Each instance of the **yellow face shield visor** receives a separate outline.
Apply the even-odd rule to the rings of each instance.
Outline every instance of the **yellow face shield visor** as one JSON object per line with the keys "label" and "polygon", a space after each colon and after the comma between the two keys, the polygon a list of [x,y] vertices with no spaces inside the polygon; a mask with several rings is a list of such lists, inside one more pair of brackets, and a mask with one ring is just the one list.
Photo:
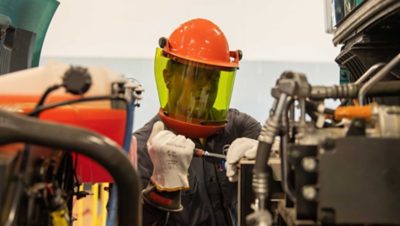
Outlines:
{"label": "yellow face shield visor", "polygon": [[165,115],[180,121],[204,125],[216,125],[225,124],[226,122],[236,72],[236,68],[224,68],[178,59],[171,59],[164,55],[162,49],[158,48],[156,52],[155,67],[155,74],[161,109],[163,110]]}

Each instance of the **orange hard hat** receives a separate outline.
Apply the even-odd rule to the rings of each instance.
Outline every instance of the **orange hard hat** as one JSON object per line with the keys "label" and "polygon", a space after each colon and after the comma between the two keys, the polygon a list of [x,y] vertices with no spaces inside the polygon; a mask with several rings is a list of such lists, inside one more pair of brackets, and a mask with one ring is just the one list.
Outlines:
{"label": "orange hard hat", "polygon": [[229,48],[227,40],[223,32],[219,28],[219,27],[209,20],[199,18],[190,20],[182,24],[175,30],[173,32],[168,39],[164,38],[160,38],[160,47],[163,48],[164,53],[168,54],[172,57],[175,57],[195,62],[216,66],[232,68],[237,68],[240,60],[242,56],[242,52],[239,50],[233,51],[229,51]]}
{"label": "orange hard hat", "polygon": [[223,130],[227,121],[229,107],[235,75],[238,68],[242,53],[240,50],[230,51],[226,37],[217,25],[206,19],[194,19],[181,24],[177,29],[173,31],[169,38],[160,38],[159,43],[161,48],[157,48],[155,60],[155,73],[157,88],[160,100],[160,104],[161,108],[159,114],[160,119],[173,131],[191,138],[207,137]]}

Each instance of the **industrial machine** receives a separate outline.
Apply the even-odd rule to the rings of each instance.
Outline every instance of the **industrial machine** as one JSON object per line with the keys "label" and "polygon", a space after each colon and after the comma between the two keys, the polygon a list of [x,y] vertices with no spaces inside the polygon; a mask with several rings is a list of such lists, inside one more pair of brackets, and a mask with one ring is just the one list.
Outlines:
{"label": "industrial machine", "polygon": [[[271,93],[275,101],[259,137],[259,143],[255,163],[250,165],[242,160],[239,187],[245,191],[252,191],[253,195],[249,197],[246,192],[241,192],[239,196],[240,202],[240,225],[393,225],[400,224],[400,163],[398,165],[400,141],[400,40],[398,35],[400,30],[400,1],[393,0],[341,1],[327,1],[330,29],[334,33],[333,41],[335,45],[342,45],[341,51],[336,60],[342,70],[341,84],[329,86],[318,86],[308,83],[307,76],[299,72],[287,71],[282,73]],[[339,106],[332,108],[325,107],[324,102],[329,99],[341,100]],[[271,152],[272,144],[277,141],[276,137],[280,138],[278,156]]]}
{"label": "industrial machine", "polygon": [[61,226],[72,225],[72,201],[74,197],[80,199],[88,194],[78,188],[82,182],[113,182],[119,194],[123,194],[124,199],[118,198],[117,215],[118,225],[140,225],[141,214],[140,209],[140,182],[126,151],[120,147],[130,147],[133,119],[133,112],[143,90],[139,83],[105,69],[92,67],[86,68],[54,63],[45,66],[6,74],[0,77],[0,221],[0,225],[14,226],[19,225],[44,225]]}
{"label": "industrial machine", "polygon": [[[90,194],[82,184],[91,185],[95,188],[107,188],[107,191],[98,191],[103,196],[107,196],[111,186],[107,221],[107,225],[141,225],[140,182],[128,155],[133,125],[133,113],[143,90],[140,84],[136,81],[102,68],[73,66],[59,63],[51,63],[45,66],[38,67],[43,41],[52,18],[59,4],[58,0],[0,0],[0,76],[0,160],[0,226],[30,226],[43,225],[62,226],[71,225],[76,222],[72,214],[74,204],[79,203],[80,199]],[[83,218],[81,212],[78,218]],[[103,183],[100,187],[97,183]]]}

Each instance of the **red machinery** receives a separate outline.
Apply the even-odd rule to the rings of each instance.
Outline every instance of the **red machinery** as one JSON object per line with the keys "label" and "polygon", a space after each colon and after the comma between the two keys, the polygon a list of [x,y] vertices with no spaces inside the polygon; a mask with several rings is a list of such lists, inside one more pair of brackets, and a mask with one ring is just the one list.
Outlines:
{"label": "red machinery", "polygon": [[[44,111],[38,116],[40,119],[68,124],[89,129],[99,133],[109,138],[117,143],[122,147],[129,142],[132,120],[128,118],[133,116],[128,111],[129,105],[134,106],[136,97],[131,97],[137,93],[133,90],[139,86],[134,86],[126,79],[105,69],[95,68],[90,68],[85,71],[93,79],[92,84],[85,94],[77,95],[67,93],[63,90],[57,90],[50,94],[43,104],[50,105],[62,102],[73,101],[77,101],[76,103],[63,105],[55,108]],[[48,87],[65,82],[65,74],[71,71],[70,65],[54,63],[43,67],[16,72],[0,77],[0,108],[23,114],[27,114],[32,111],[40,100],[43,93]],[[112,177],[101,166],[84,156],[78,155],[77,158],[76,173],[81,182],[112,182]],[[79,99],[84,98],[100,97],[104,97],[104,100],[99,99],[79,103]],[[136,91],[141,92],[140,87]]]}

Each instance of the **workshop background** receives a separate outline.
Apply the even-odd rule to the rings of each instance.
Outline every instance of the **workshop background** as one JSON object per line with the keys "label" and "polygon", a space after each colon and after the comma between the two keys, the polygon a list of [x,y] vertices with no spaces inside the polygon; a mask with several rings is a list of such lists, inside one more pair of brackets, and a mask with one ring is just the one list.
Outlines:
{"label": "workshop background", "polygon": [[199,17],[210,19],[218,25],[226,35],[232,50],[241,49],[244,54],[236,79],[231,106],[252,115],[261,122],[266,119],[273,100],[269,93],[276,80],[284,70],[293,70],[305,73],[312,84],[333,84],[339,82],[339,69],[334,60],[340,49],[332,45],[332,36],[325,33],[323,0],[307,0],[303,1],[293,0],[180,0],[158,1],[116,0],[112,1],[100,0],[60,0],[60,4],[50,25],[42,50],[41,66],[52,60],[81,65],[92,65],[106,67],[138,80],[145,89],[144,98],[135,114],[135,129],[139,128],[157,113],[159,106],[153,71],[153,62],[158,40],[161,36],[168,37],[173,29],[186,20]]}

